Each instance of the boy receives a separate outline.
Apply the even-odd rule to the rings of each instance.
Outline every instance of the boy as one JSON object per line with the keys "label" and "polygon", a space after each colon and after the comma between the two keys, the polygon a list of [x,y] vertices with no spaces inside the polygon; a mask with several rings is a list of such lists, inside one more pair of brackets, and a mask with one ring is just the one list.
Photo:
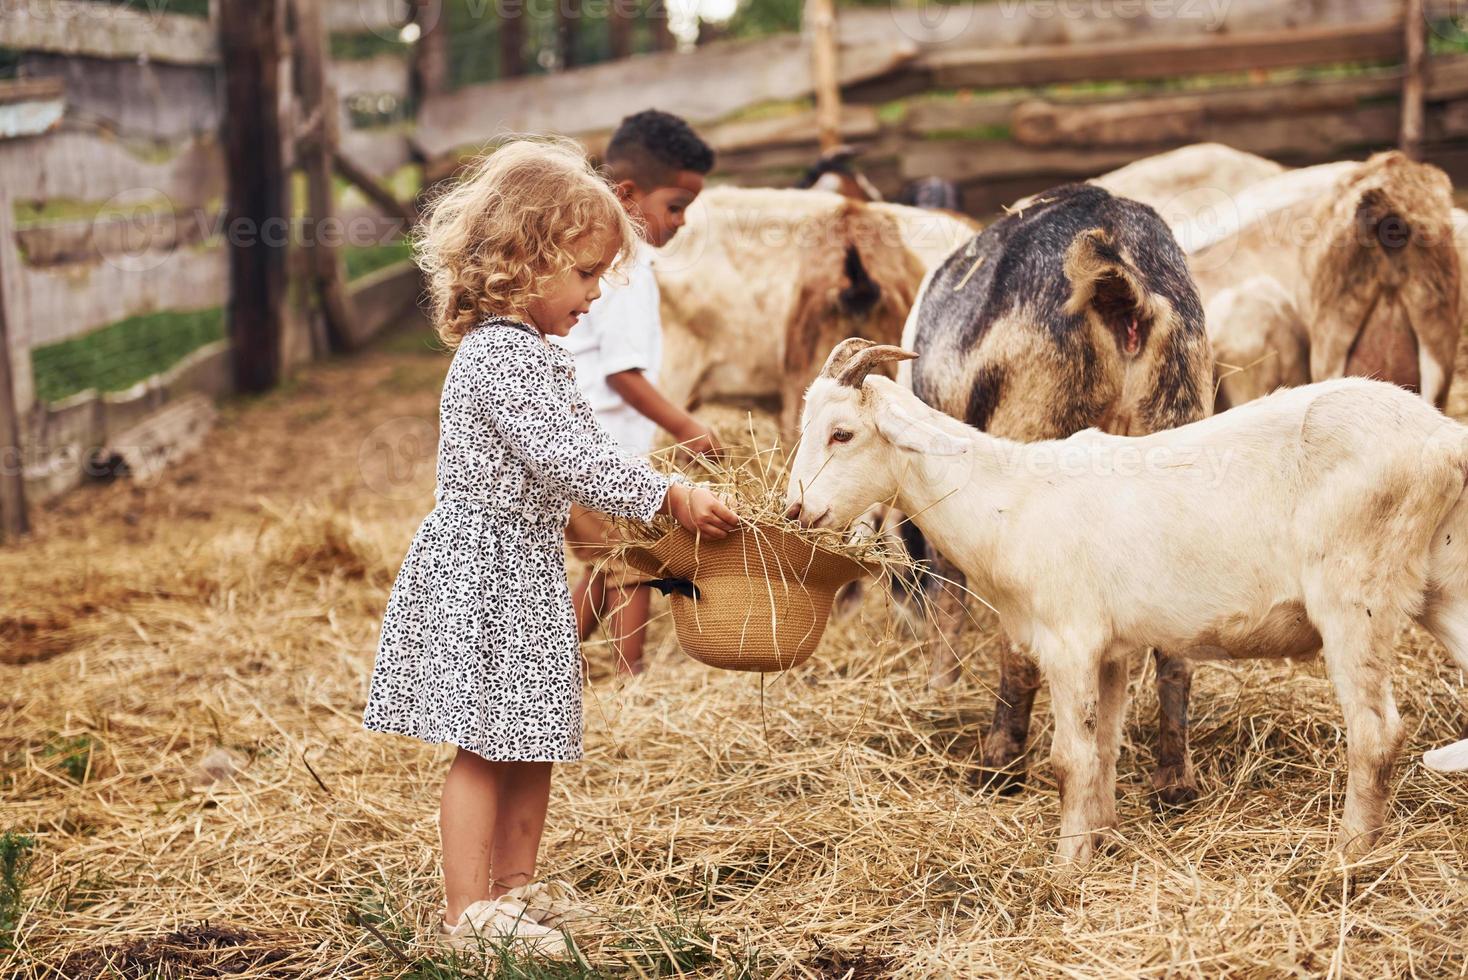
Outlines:
{"label": "boy", "polygon": [[[644,225],[647,240],[628,269],[626,284],[603,282],[601,296],[563,342],[575,357],[578,383],[599,420],[629,453],[649,453],[657,427],[666,430],[684,447],[695,453],[718,453],[721,448],[712,430],[666,398],[656,386],[661,359],[661,328],[658,285],[653,272],[654,249],[668,243],[684,223],[687,208],[703,188],[705,175],[713,168],[714,152],[680,117],[656,110],[647,110],[624,118],[608,143],[603,162],[629,213]],[[651,595],[643,576],[620,564],[610,564],[598,572],[590,568],[572,592],[582,641],[605,615],[621,673],[640,674]],[[573,505],[566,536],[575,556],[593,565],[604,552],[612,529],[604,515]]]}

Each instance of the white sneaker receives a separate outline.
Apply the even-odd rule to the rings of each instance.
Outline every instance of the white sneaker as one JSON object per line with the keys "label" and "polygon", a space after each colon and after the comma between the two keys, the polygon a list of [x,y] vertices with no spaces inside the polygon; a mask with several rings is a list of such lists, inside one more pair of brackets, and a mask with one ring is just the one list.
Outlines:
{"label": "white sneaker", "polygon": [[585,924],[602,917],[597,909],[583,901],[568,882],[561,880],[549,880],[540,882],[532,882],[510,890],[506,896],[523,903],[526,907],[526,917],[543,926],[560,929],[568,925]]}
{"label": "white sneaker", "polygon": [[452,927],[441,921],[437,938],[439,945],[458,950],[477,950],[489,945],[511,942],[528,952],[550,956],[562,955],[567,951],[567,940],[561,930],[539,924],[529,917],[524,903],[507,895],[497,900],[478,901],[466,908],[458,923]]}

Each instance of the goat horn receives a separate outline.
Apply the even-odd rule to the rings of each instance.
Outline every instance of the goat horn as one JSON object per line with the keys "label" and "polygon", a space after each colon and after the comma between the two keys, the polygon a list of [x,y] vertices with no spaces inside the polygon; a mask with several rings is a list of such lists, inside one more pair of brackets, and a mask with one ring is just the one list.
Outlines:
{"label": "goat horn", "polygon": [[852,357],[862,350],[876,346],[874,342],[861,338],[852,337],[842,341],[834,347],[820,372],[820,377],[837,378],[845,365]]}
{"label": "goat horn", "polygon": [[871,345],[861,350],[850,359],[841,370],[837,378],[839,384],[850,387],[860,387],[870,371],[882,363],[915,359],[918,354],[893,345]]}

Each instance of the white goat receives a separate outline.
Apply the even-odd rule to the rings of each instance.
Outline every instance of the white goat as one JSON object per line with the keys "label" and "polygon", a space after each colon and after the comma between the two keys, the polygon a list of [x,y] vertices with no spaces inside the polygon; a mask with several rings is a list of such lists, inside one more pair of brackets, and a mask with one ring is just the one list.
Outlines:
{"label": "white goat", "polygon": [[[1404,733],[1392,694],[1391,673],[1396,631],[1409,616],[1438,638],[1463,670],[1468,668],[1468,431],[1408,391],[1354,377],[1286,390],[1201,421],[1135,439],[1086,430],[1064,440],[1021,444],[993,437],[932,409],[894,382],[866,375],[876,364],[917,355],[853,338],[837,346],[805,397],[802,440],[790,470],[789,513],[814,526],[843,526],[876,501],[892,501],[969,577],[970,586],[996,609],[1005,632],[1036,659],[1052,691],[1055,731],[1051,758],[1061,796],[1060,858],[1085,863],[1102,831],[1115,822],[1115,776],[1130,656],[1151,647],[1199,658],[1300,656],[1321,649],[1346,718],[1349,776],[1338,847],[1351,857],[1370,849],[1383,826],[1390,773]],[[1468,739],[1427,755],[1428,765],[1445,770],[1468,769]]]}

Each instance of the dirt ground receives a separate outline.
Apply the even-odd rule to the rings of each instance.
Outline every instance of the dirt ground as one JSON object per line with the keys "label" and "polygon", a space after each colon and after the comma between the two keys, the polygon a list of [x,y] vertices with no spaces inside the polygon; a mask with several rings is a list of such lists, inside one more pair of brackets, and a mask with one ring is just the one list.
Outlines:
{"label": "dirt ground", "polygon": [[[32,840],[18,898],[0,916],[16,945],[0,954],[3,977],[263,977],[642,976],[866,978],[892,976],[1468,976],[1468,782],[1424,771],[1419,754],[1468,726],[1462,679],[1432,642],[1413,632],[1401,637],[1397,690],[1409,732],[1389,828],[1375,854],[1348,871],[1329,850],[1346,785],[1341,717],[1318,663],[1202,666],[1194,694],[1195,751],[1206,795],[1186,811],[1157,815],[1146,794],[1156,707],[1148,671],[1139,662],[1120,766],[1120,827],[1113,847],[1079,878],[1051,866],[1058,804],[1048,762],[1048,705],[1038,706],[1028,790],[995,798],[971,786],[975,746],[992,708],[991,631],[973,637],[966,676],[953,692],[929,693],[917,644],[891,626],[883,597],[870,595],[857,617],[834,627],[811,663],[774,678],[715,672],[681,656],[660,617],[646,676],[616,678],[603,643],[588,644],[587,760],[558,768],[542,870],[574,882],[613,915],[611,927],[580,938],[584,959],[555,967],[509,959],[452,963],[421,944],[438,906],[436,792],[451,749],[365,732],[360,722],[381,612],[399,560],[432,498],[437,398],[447,359],[415,331],[393,334],[359,357],[321,363],[271,395],[227,402],[205,449],[147,488],[125,481],[85,488],[36,513],[33,536],[0,552],[0,829]],[[725,409],[717,420],[730,440],[747,428],[742,413]]]}

